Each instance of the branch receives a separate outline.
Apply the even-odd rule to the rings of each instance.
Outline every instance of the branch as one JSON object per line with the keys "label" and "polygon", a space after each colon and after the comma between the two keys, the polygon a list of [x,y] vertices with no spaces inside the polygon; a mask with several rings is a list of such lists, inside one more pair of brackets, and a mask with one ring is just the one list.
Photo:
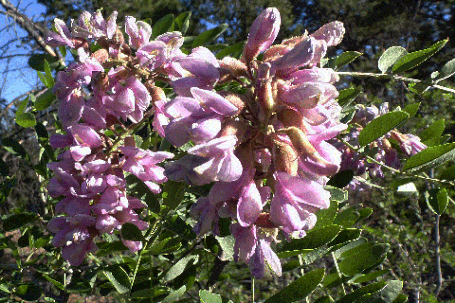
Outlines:
{"label": "branch", "polygon": [[450,92],[455,94],[455,89],[450,88],[432,83],[431,81],[427,81],[411,78],[396,75],[386,74],[373,73],[353,72],[337,72],[338,75],[345,76],[373,77],[378,78],[392,79],[400,81],[415,83],[422,83],[444,91]]}
{"label": "branch", "polygon": [[60,57],[51,47],[47,45],[43,38],[45,31],[42,27],[39,26],[24,14],[19,12],[17,8],[13,6],[11,2],[7,0],[0,0],[0,4],[6,11],[0,11],[0,13],[4,14],[13,18],[18,25],[26,31],[36,42],[44,51],[54,57]]}

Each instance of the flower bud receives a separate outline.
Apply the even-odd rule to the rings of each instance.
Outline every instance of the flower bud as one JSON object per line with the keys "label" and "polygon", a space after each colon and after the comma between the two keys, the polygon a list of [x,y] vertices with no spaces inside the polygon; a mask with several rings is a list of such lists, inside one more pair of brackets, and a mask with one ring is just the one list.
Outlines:
{"label": "flower bud", "polygon": [[278,119],[287,127],[296,127],[302,129],[304,129],[303,118],[297,111],[287,108],[284,109],[278,112]]}
{"label": "flower bud", "polygon": [[305,40],[298,44],[291,50],[281,57],[276,60],[272,63],[272,72],[285,69],[296,69],[299,67],[304,66],[310,63],[314,56],[315,40],[311,37]]}
{"label": "flower bud", "polygon": [[166,96],[162,88],[158,87],[153,85],[153,83],[147,82],[145,85],[151,97],[152,103],[153,104],[158,101],[165,100],[166,100]]}
{"label": "flower bud", "polygon": [[247,77],[248,75],[247,66],[242,62],[241,61],[231,57],[226,57],[221,61],[219,63],[221,68],[229,70],[230,73],[234,76],[238,78],[241,77]]}
{"label": "flower bud", "polygon": [[257,94],[258,100],[261,105],[260,120],[263,121],[267,121],[271,114],[275,109],[276,105],[273,87],[272,86],[273,82],[271,77],[270,79],[270,70],[271,66],[270,63],[264,63],[259,66],[258,74],[259,82],[260,80]]}
{"label": "flower bud", "polygon": [[247,42],[245,46],[243,56],[247,63],[251,62],[258,54],[264,51],[270,47],[274,41],[278,34],[279,29],[281,24],[281,18],[278,9],[274,8],[266,8],[256,19],[252,25],[249,33]]}
{"label": "flower bud", "polygon": [[299,156],[294,148],[288,144],[280,142],[275,142],[276,149],[275,156],[274,164],[277,171],[285,172],[292,176],[297,176],[298,170],[298,160]]}
{"label": "flower bud", "polygon": [[308,139],[304,132],[296,127],[290,127],[286,129],[282,129],[279,131],[285,132],[289,137],[294,147],[297,151],[299,155],[306,155],[306,156],[314,154],[316,150]]}
{"label": "flower bud", "polygon": [[232,115],[237,115],[245,108],[247,100],[246,96],[238,94],[228,91],[220,91],[219,94],[236,107],[238,108],[238,112]]}

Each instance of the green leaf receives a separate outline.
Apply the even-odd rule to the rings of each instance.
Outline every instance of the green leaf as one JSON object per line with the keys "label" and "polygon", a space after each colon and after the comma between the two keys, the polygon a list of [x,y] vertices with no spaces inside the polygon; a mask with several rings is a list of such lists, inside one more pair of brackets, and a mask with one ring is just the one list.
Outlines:
{"label": "green leaf", "polygon": [[352,170],[343,170],[341,171],[340,171],[330,178],[330,179],[327,183],[327,185],[339,188],[342,188],[346,186],[350,183],[354,176],[354,171]]}
{"label": "green leaf", "polygon": [[30,223],[34,221],[37,217],[35,213],[22,212],[24,213],[10,215],[6,218],[2,220],[3,226],[3,230],[6,231],[11,231],[19,228],[28,223]]}
{"label": "green leaf", "polygon": [[34,106],[36,110],[40,111],[45,109],[49,107],[56,99],[56,97],[54,93],[50,90],[47,90],[36,98],[36,101],[34,102]]}
{"label": "green leaf", "polygon": [[455,166],[450,166],[439,174],[439,179],[444,180],[455,180]]}
{"label": "green leaf", "polygon": [[237,43],[224,48],[221,50],[216,54],[216,58],[221,60],[223,58],[227,56],[233,57],[235,58],[239,58],[243,51],[244,45],[245,45],[245,41],[244,41]]}
{"label": "green leaf", "polygon": [[184,285],[178,289],[174,291],[171,291],[169,295],[164,298],[161,302],[164,303],[170,302],[174,302],[184,294],[186,294],[185,293],[187,289],[186,285]]}
{"label": "green leaf", "polygon": [[419,136],[422,142],[436,137],[440,137],[443,133],[445,128],[445,119],[439,119],[431,124],[428,128],[421,132]]}
{"label": "green leaf", "polygon": [[408,297],[404,294],[400,293],[397,297],[392,303],[404,303],[408,302]]}
{"label": "green leaf", "polygon": [[26,301],[35,301],[39,299],[41,297],[42,291],[40,287],[32,283],[26,283],[28,284],[23,284],[17,287],[15,294],[22,299]]}
{"label": "green leaf", "polygon": [[326,67],[335,69],[336,70],[352,62],[363,54],[359,52],[355,51],[346,51],[334,58],[329,59],[329,60]]}
{"label": "green leaf", "polygon": [[173,30],[174,15],[172,14],[168,14],[156,22],[153,27],[152,32],[152,38],[156,38],[160,35]]}
{"label": "green leaf", "polygon": [[340,298],[340,299],[335,302],[337,303],[351,303],[367,295],[374,293],[376,293],[382,290],[386,287],[387,283],[382,281],[383,282],[378,282],[370,284],[366,286],[359,288],[353,292]]}
{"label": "green leaf", "polygon": [[339,91],[339,95],[337,99],[338,102],[341,107],[345,107],[346,106],[350,103],[355,100],[355,99],[362,91],[362,89],[360,88],[355,87],[352,87]]}
{"label": "green leaf", "polygon": [[403,287],[403,282],[401,281],[396,280],[392,280],[385,282],[387,283],[386,287],[378,292],[367,296],[358,302],[361,303],[372,302],[377,303],[394,303],[397,298],[401,301],[403,297],[399,298],[400,293]]}
{"label": "green leaf", "polygon": [[173,210],[177,208],[183,200],[184,199],[184,195],[187,189],[188,189],[188,185],[187,184],[183,182],[167,181],[163,186],[163,195],[162,193],[163,201],[163,205],[168,207],[169,210]]}
{"label": "green leaf", "polygon": [[363,283],[368,282],[381,276],[386,274],[390,272],[390,269],[382,269],[384,270],[380,270],[366,274],[354,279],[353,282],[356,283]]}
{"label": "green leaf", "polygon": [[199,296],[201,300],[201,303],[222,303],[222,299],[221,295],[212,293],[208,291],[204,290],[200,290],[199,292]]}
{"label": "green leaf", "polygon": [[360,216],[357,210],[353,207],[350,207],[337,214],[336,219],[335,217],[334,223],[345,227],[350,227],[356,223]]}
{"label": "green leaf", "polygon": [[334,240],[327,244],[328,247],[334,246],[338,244],[345,243],[355,240],[359,238],[361,233],[361,230],[356,228],[348,228],[343,230],[338,234]]}
{"label": "green leaf", "polygon": [[330,206],[329,208],[320,210],[316,213],[317,217],[317,220],[314,229],[324,227],[330,225],[332,225],[338,211],[338,201],[331,199]]}
{"label": "green leaf", "polygon": [[306,249],[313,249],[318,248],[327,243],[331,241],[337,236],[341,229],[341,226],[337,225],[330,225],[318,229],[314,229],[308,232],[304,238],[300,239],[294,239],[290,242],[284,242],[280,248],[280,251],[290,251]]}
{"label": "green leaf", "polygon": [[122,225],[121,232],[122,238],[126,240],[137,241],[142,241],[145,239],[144,238],[141,231],[140,230],[135,224],[131,223],[125,223]]}
{"label": "green leaf", "polygon": [[31,113],[22,113],[24,114],[17,115],[15,120],[17,124],[25,128],[27,128],[35,126],[36,122],[36,120],[35,116]]}
{"label": "green leaf", "polygon": [[213,41],[219,37],[228,27],[228,24],[224,23],[223,24],[204,32],[197,36],[192,43],[193,48],[207,44]]}
{"label": "green leaf", "polygon": [[33,69],[37,71],[45,71],[45,63],[46,59],[48,61],[51,68],[54,69],[59,65],[57,56],[56,58],[48,54],[35,54],[31,55],[28,61],[28,65]]}
{"label": "green leaf", "polygon": [[178,237],[176,238],[168,237],[165,238],[155,242],[149,249],[148,247],[148,252],[152,255],[156,255],[168,253],[178,250],[182,245],[181,240],[182,239]]}
{"label": "green leaf", "polygon": [[168,282],[174,279],[180,275],[184,272],[188,264],[197,262],[198,258],[194,255],[190,255],[185,257],[181,259],[168,270],[163,279],[163,282]]}
{"label": "green leaf", "polygon": [[403,171],[407,171],[412,172],[423,170],[438,166],[454,158],[455,152],[455,143],[449,143],[447,144],[430,147],[421,151],[407,160],[403,167]]}
{"label": "green leaf", "polygon": [[323,188],[328,191],[329,191],[331,195],[330,200],[341,202],[343,202],[347,200],[348,198],[348,193],[347,191],[340,188],[328,185]]}
{"label": "green leaf", "polygon": [[443,189],[433,189],[429,191],[429,194],[428,199],[426,196],[426,200],[429,207],[435,214],[442,215],[446,209],[446,208],[448,204],[448,194],[446,188],[441,188]]}
{"label": "green leaf", "polygon": [[299,278],[265,301],[265,303],[274,303],[293,302],[301,300],[308,296],[311,292],[315,290],[318,285],[322,280],[324,276],[324,269],[320,268],[312,271]]}
{"label": "green leaf", "polygon": [[48,139],[49,137],[46,127],[40,122],[38,122],[35,126],[35,131],[40,141]]}
{"label": "green leaf", "polygon": [[54,86],[54,80],[49,63],[45,58],[44,63],[44,68],[45,74],[40,73],[42,72],[37,71],[38,76],[42,82],[46,87],[50,89],[51,88]]}
{"label": "green leaf", "polygon": [[233,260],[234,252],[234,248],[235,240],[233,236],[229,235],[230,236],[222,237],[217,236],[214,238],[216,238],[223,252],[219,258],[223,261],[229,261]]}
{"label": "green leaf", "polygon": [[113,265],[115,266],[110,266],[103,271],[105,275],[117,291],[117,292],[121,294],[126,293],[131,289],[131,282],[128,275],[124,269],[121,266],[117,265]]}
{"label": "green leaf", "polygon": [[410,117],[414,117],[416,114],[418,110],[421,103],[419,102],[415,103],[409,104],[402,110],[410,115]]}
{"label": "green leaf", "polygon": [[438,42],[426,49],[410,53],[402,57],[393,65],[392,72],[395,73],[401,73],[421,64],[435,54],[441,49],[443,48],[448,41],[448,39],[446,39]]}
{"label": "green leaf", "polygon": [[179,29],[183,36],[186,33],[189,27],[190,21],[191,15],[192,17],[192,12],[188,11],[188,12],[181,13],[174,21],[177,25]]}
{"label": "green leaf", "polygon": [[16,116],[17,116],[25,112],[26,109],[31,95],[28,95],[25,99],[20,102],[16,112]]}
{"label": "green leaf", "polygon": [[60,282],[52,278],[45,274],[43,274],[43,277],[50,282],[55,286],[60,289],[63,290],[65,289],[65,286]]}
{"label": "green leaf", "polygon": [[381,55],[381,56],[378,61],[378,67],[381,71],[382,73],[386,73],[399,59],[408,54],[407,50],[404,48],[400,46],[393,46],[389,48]]}
{"label": "green leaf", "polygon": [[359,135],[359,142],[361,146],[365,146],[370,143],[381,137],[398,126],[402,123],[409,118],[409,114],[405,112],[397,111],[393,111],[395,112],[390,112],[378,117],[372,121],[363,129],[361,131]]}
{"label": "green leaf", "polygon": [[326,296],[319,298],[315,301],[313,302],[316,303],[332,303],[335,301],[329,296]]}
{"label": "green leaf", "polygon": [[386,257],[389,246],[386,244],[376,244],[374,245],[359,246],[351,249],[342,253],[339,264],[339,268],[342,273],[348,276],[352,276],[356,274],[361,273],[365,270],[376,267],[384,261]]}
{"label": "green leaf", "polygon": [[126,180],[130,193],[135,197],[146,203],[151,211],[158,214],[160,210],[160,206],[159,202],[151,191],[145,183],[134,175],[131,174],[126,177]]}
{"label": "green leaf", "polygon": [[452,59],[446,63],[438,74],[434,79],[436,82],[436,83],[443,80],[448,78],[455,74],[455,59]]}

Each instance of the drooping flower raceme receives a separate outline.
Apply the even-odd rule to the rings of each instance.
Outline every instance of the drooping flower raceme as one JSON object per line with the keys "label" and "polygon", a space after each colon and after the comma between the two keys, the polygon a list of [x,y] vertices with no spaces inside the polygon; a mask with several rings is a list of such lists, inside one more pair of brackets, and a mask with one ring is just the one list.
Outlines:
{"label": "drooping flower raceme", "polygon": [[[69,28],[62,22],[56,19],[56,32],[49,35],[48,41],[51,46],[64,45],[77,50],[80,60],[57,75],[55,91],[60,101],[59,115],[66,133],[52,136],[51,142],[55,148],[65,148],[58,161],[49,165],[56,175],[48,184],[51,197],[64,197],[57,205],[58,212],[67,215],[51,220],[48,228],[57,234],[54,244],[64,249],[66,259],[75,265],[80,264],[86,251],[94,250],[93,239],[103,233],[112,233],[126,223],[133,223],[141,230],[147,229],[147,223],[141,220],[139,210],[146,205],[126,192],[125,173],[131,174],[142,180],[155,194],[160,191],[159,185],[169,179],[196,185],[214,183],[207,197],[200,197],[190,210],[197,222],[193,229],[199,234],[212,233],[219,234],[219,219],[226,216],[233,220],[230,230],[235,239],[235,260],[247,263],[255,277],[263,277],[270,269],[277,275],[281,274],[280,260],[272,249],[280,229],[287,239],[305,236],[305,232],[315,226],[317,210],[329,207],[330,194],[323,188],[329,177],[339,170],[342,154],[329,142],[347,127],[339,121],[341,109],[335,100],[338,94],[334,84],[339,78],[332,69],[322,67],[321,62],[329,47],[337,45],[343,37],[345,27],[337,21],[325,25],[314,33],[291,38],[274,45],[281,23],[280,12],[275,8],[267,8],[253,23],[241,59],[229,57],[219,60],[206,48],[200,47],[186,53],[180,50],[184,40],[179,32],[166,33],[151,41],[151,26],[128,16],[125,23],[126,40],[116,25],[116,13],[105,21],[100,14],[85,13]],[[152,115],[154,130],[178,148],[185,147],[186,155],[165,164],[164,169],[158,164],[173,157],[171,153],[141,149],[130,134],[135,125]],[[159,75],[159,80],[168,82],[177,95],[169,101],[153,80]],[[237,92],[215,89],[217,85],[229,83],[242,87]],[[133,252],[141,248],[141,242],[122,240]],[[95,40],[102,48],[91,54],[89,44]]]}
{"label": "drooping flower raceme", "polygon": [[[173,62],[174,73],[173,86],[178,96],[172,100],[159,105],[159,118],[155,120],[165,137],[176,146],[182,146],[190,141],[197,145],[187,150],[187,155],[166,164],[165,173],[171,180],[184,181],[192,185],[200,185],[215,182],[208,196],[200,198],[191,210],[192,216],[198,220],[194,230],[201,234],[211,232],[219,234],[219,217],[230,217],[234,222],[231,226],[231,231],[236,240],[234,249],[236,260],[248,263],[255,277],[262,277],[270,267],[275,274],[281,274],[281,267],[279,259],[270,247],[276,240],[276,230],[282,230],[287,238],[301,237],[315,225],[317,210],[329,207],[330,194],[323,188],[329,176],[337,172],[340,166],[341,153],[328,142],[347,127],[339,121],[341,108],[334,99],[339,95],[333,84],[339,79],[333,70],[321,67],[320,61],[324,57],[328,47],[339,43],[344,33],[344,26],[338,21],[324,26],[310,36],[305,35],[285,40],[281,44],[273,45],[278,33],[281,20],[279,12],[276,8],[267,8],[253,23],[241,59],[228,57],[218,61],[211,55],[196,49],[188,56]],[[216,85],[235,81],[244,87],[243,92],[237,93],[213,89]],[[264,53],[261,61],[256,58],[260,53]]]}
{"label": "drooping flower raceme", "polygon": [[[94,239],[104,233],[112,233],[126,223],[134,224],[141,230],[145,230],[149,224],[140,218],[140,210],[146,207],[145,203],[127,194],[125,177],[127,173],[134,175],[146,184],[153,193],[160,193],[159,185],[167,180],[164,169],[157,164],[174,156],[168,152],[157,152],[141,149],[131,135],[137,123],[150,116],[149,108],[152,102],[162,102],[165,97],[161,89],[154,85],[154,74],[167,77],[178,52],[175,48],[183,38],[179,33],[170,33],[159,36],[155,41],[150,41],[151,26],[127,16],[125,30],[129,37],[127,44],[116,24],[116,12],[105,21],[99,12],[92,14],[84,12],[77,21],[73,21],[71,31],[60,19],[55,22],[57,31],[49,34],[48,43],[54,47],[63,45],[75,49],[79,55],[80,62],[71,64],[63,71],[58,72],[54,90],[60,102],[58,112],[64,134],[55,134],[49,139],[53,148],[65,148],[55,162],[48,165],[55,175],[49,182],[49,194],[54,198],[62,198],[56,206],[56,212],[66,216],[57,217],[50,221],[48,229],[55,233],[54,246],[63,247],[63,257],[73,265],[82,264],[86,252],[96,250]],[[142,242],[122,239],[124,244],[133,252],[142,248]],[[92,54],[89,47],[91,42],[96,42],[103,47]]]}

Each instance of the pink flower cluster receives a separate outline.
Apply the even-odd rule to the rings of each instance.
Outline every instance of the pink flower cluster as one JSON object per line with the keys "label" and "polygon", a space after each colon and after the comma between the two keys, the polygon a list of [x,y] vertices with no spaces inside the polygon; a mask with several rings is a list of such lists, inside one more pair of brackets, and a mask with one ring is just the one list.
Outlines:
{"label": "pink flower cluster", "polygon": [[[57,211],[67,215],[51,220],[48,228],[55,233],[54,244],[63,247],[64,257],[75,265],[82,263],[85,252],[94,249],[93,238],[103,233],[110,233],[126,222],[134,223],[142,230],[148,227],[135,210],[145,206],[140,201],[127,195],[125,188],[124,172],[132,173],[146,183],[153,192],[159,192],[159,184],[167,180],[184,181],[192,185],[214,184],[208,196],[199,198],[190,213],[196,219],[195,232],[219,234],[219,219],[226,216],[234,220],[230,230],[235,238],[235,259],[247,263],[255,277],[262,277],[269,267],[275,274],[281,275],[280,260],[271,248],[280,229],[288,239],[303,237],[316,223],[316,212],[329,206],[330,193],[323,188],[329,176],[338,172],[342,153],[328,142],[347,127],[339,121],[341,108],[335,100],[338,94],[334,84],[339,78],[332,69],[321,67],[321,60],[325,55],[328,47],[338,45],[344,34],[344,27],[339,21],[326,24],[314,33],[291,38],[273,46],[282,21],[277,8],[268,8],[254,21],[241,60],[227,57],[220,61],[205,47],[194,48],[188,56],[179,50],[184,41],[179,32],[167,33],[150,42],[151,27],[147,24],[127,16],[125,30],[129,37],[127,44],[116,25],[116,13],[105,21],[100,14],[85,13],[68,29],[63,22],[56,20],[57,33],[50,34],[48,41],[51,46],[65,45],[78,51],[80,62],[69,66],[66,71],[58,73],[55,91],[60,101],[59,116],[66,131],[66,135],[54,135],[51,140],[53,147],[68,148],[59,156],[60,161],[49,165],[56,175],[48,184],[51,197],[64,197],[57,205]],[[121,135],[153,113],[153,128],[178,148],[184,147],[186,154],[177,160],[166,163],[164,172],[157,164],[174,156],[166,152],[153,152],[136,147],[133,139]],[[177,97],[168,101],[154,82],[155,77],[172,85]],[[239,87],[238,92],[214,90],[215,86],[228,83]],[[140,242],[123,241],[133,251],[140,249]],[[91,40],[102,47],[92,54],[89,50]]]}
{"label": "pink flower cluster", "polygon": [[[50,142],[53,148],[64,148],[57,161],[48,165],[55,175],[49,182],[48,190],[51,197],[56,198],[63,197],[56,206],[56,213],[66,215],[52,219],[47,227],[56,234],[52,243],[58,247],[63,247],[63,257],[73,265],[81,264],[86,253],[95,250],[94,238],[104,233],[112,233],[126,223],[133,223],[141,230],[145,230],[149,224],[140,218],[138,211],[147,205],[126,193],[125,172],[135,175],[155,193],[161,192],[159,185],[167,180],[164,174],[164,169],[156,164],[175,156],[168,152],[154,152],[137,147],[134,139],[129,135],[136,125],[151,114],[147,112],[152,102],[162,102],[165,98],[164,92],[153,84],[157,75],[166,75],[173,71],[172,62],[183,55],[178,48],[183,39],[179,33],[165,34],[150,42],[151,30],[150,26],[131,17],[126,17],[126,31],[129,37],[129,43],[125,42],[122,34],[116,24],[116,12],[105,21],[99,12],[92,14],[84,12],[77,21],[73,21],[71,31],[61,20],[55,19],[56,31],[49,34],[47,43],[54,47],[63,45],[76,50],[80,61],[69,65],[65,71],[58,72],[54,89],[59,101],[58,115],[65,133],[52,135]],[[122,239],[124,244],[133,252],[142,248],[142,242]],[[90,43],[95,42],[102,47],[94,52],[90,52]]]}
{"label": "pink flower cluster", "polygon": [[[204,49],[196,49],[185,59],[173,63],[178,74],[173,75],[173,86],[178,96],[169,102],[161,103],[157,113],[158,129],[162,129],[167,139],[179,148],[189,142],[194,143],[185,156],[165,165],[165,175],[174,181],[185,181],[192,185],[200,185],[215,182],[207,197],[201,197],[191,209],[191,215],[198,220],[194,230],[201,234],[209,232],[219,234],[219,217],[231,217],[234,221],[230,229],[235,239],[235,259],[249,264],[252,274],[261,278],[269,267],[276,274],[281,274],[280,260],[270,247],[276,240],[276,232],[281,229],[288,238],[305,236],[305,232],[315,226],[317,210],[329,207],[330,194],[324,188],[329,176],[338,172],[342,154],[328,142],[347,127],[339,121],[341,108],[334,99],[339,95],[334,85],[338,78],[332,69],[319,67],[328,47],[337,45],[341,40],[345,30],[341,22],[333,22],[325,25],[314,33],[285,40],[280,44],[272,45],[279,31],[281,18],[277,8],[268,8],[262,12],[253,24],[241,60],[227,57],[219,61]],[[213,86],[228,82],[236,82],[243,92],[213,91]],[[258,60],[259,53],[263,53],[262,59]]]}

